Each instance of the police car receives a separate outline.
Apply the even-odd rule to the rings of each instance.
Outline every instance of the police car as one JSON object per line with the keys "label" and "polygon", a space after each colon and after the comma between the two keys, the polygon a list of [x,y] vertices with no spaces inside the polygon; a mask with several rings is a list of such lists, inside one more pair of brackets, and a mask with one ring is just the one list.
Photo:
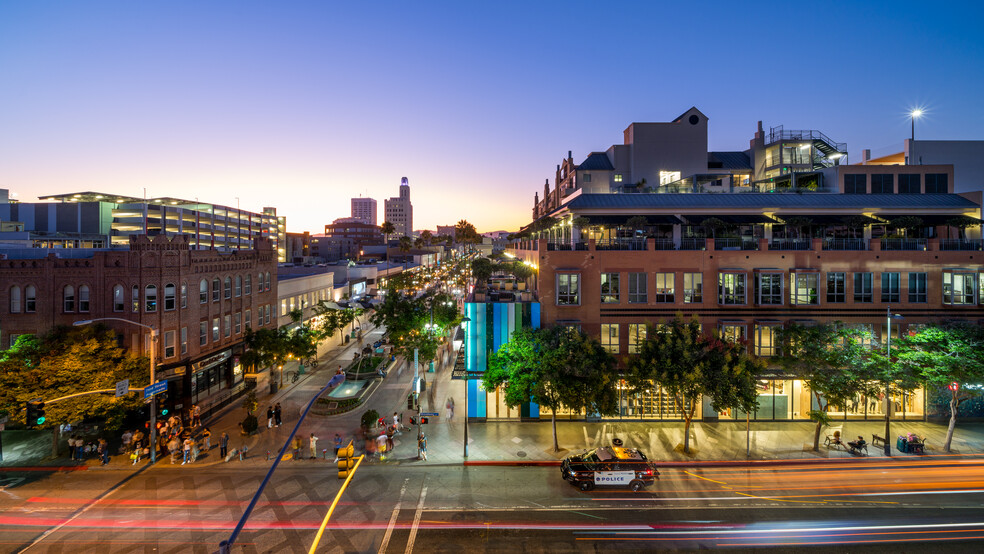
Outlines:
{"label": "police car", "polygon": [[644,487],[651,486],[659,476],[659,472],[640,450],[619,446],[607,446],[588,451],[583,454],[569,456],[562,461],[561,470],[563,478],[583,491],[590,491],[597,485],[627,486],[633,491],[639,491]]}

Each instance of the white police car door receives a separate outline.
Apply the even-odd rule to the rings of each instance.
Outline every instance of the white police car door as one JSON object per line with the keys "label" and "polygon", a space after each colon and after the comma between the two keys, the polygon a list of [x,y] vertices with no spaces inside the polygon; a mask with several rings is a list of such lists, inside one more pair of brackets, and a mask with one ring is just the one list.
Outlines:
{"label": "white police car door", "polygon": [[635,471],[597,471],[594,475],[594,480],[595,484],[606,485],[619,485],[628,484],[635,478]]}

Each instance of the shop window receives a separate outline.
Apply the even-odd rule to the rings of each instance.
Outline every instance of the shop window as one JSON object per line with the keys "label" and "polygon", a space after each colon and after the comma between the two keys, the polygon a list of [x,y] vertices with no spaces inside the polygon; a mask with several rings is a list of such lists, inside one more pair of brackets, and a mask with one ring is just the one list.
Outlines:
{"label": "shop window", "polygon": [[557,305],[580,305],[579,294],[579,274],[557,274]]}
{"label": "shop window", "polygon": [[755,273],[756,301],[758,305],[783,305],[783,273]]}
{"label": "shop window", "polygon": [[972,305],[976,304],[977,280],[976,272],[955,271],[943,270],[942,290],[943,304],[950,305]]}
{"label": "shop window", "polygon": [[212,302],[217,302],[220,300],[221,292],[221,283],[218,278],[214,278],[212,282]]}
{"label": "shop window", "polygon": [[244,291],[246,295],[250,295],[252,291],[251,274],[246,274],[245,276]]}
{"label": "shop window", "polygon": [[628,275],[628,303],[648,303],[647,278],[647,274],[643,272],[630,272]]}
{"label": "shop window", "polygon": [[145,288],[145,312],[157,312],[157,304],[158,300],[157,295],[157,289],[156,285],[147,285]]}
{"label": "shop window", "polygon": [[908,275],[908,301],[911,303],[924,303],[928,302],[927,285],[927,274],[924,272],[910,272]]}
{"label": "shop window", "polygon": [[618,303],[620,290],[619,273],[600,273],[601,283],[601,303]]}
{"label": "shop window", "polygon": [[642,344],[647,338],[647,324],[628,324],[628,354],[638,354]]}
{"label": "shop window", "polygon": [[674,281],[675,273],[654,273],[654,280],[655,284],[654,289],[654,302],[659,303],[673,303],[675,300],[675,285]]}
{"label": "shop window", "polygon": [[854,272],[854,303],[869,303],[873,302],[872,282],[872,272]]}
{"label": "shop window", "polygon": [[165,359],[175,357],[175,331],[166,331],[164,334],[164,355]]}
{"label": "shop window", "polygon": [[842,303],[846,302],[846,274],[843,272],[827,272],[827,280],[826,303]]}
{"label": "shop window", "polygon": [[68,285],[63,288],[63,312],[75,312],[75,295],[74,286]]}
{"label": "shop window", "polygon": [[819,281],[820,275],[816,272],[795,272],[792,277],[791,303],[795,305],[819,305]]}
{"label": "shop window", "polygon": [[21,313],[21,288],[18,286],[14,286],[10,288],[9,297],[10,304],[9,307],[9,313]]}
{"label": "shop window", "polygon": [[180,330],[180,351],[181,355],[186,355],[188,352],[188,344],[187,327],[182,327]]}
{"label": "shop window", "polygon": [[702,273],[684,273],[684,303],[702,303]]}
{"label": "shop window", "polygon": [[743,272],[719,272],[719,280],[718,303],[722,305],[744,305],[746,302],[746,274]]}
{"label": "shop window", "polygon": [[224,280],[224,293],[223,295],[224,299],[228,299],[232,298],[232,280],[230,276],[226,276]]}
{"label": "shop window", "polygon": [[779,342],[777,336],[780,323],[764,323],[762,324],[756,324],[754,329],[755,335],[755,355],[762,357],[769,357],[779,355]]}
{"label": "shop window", "polygon": [[165,311],[173,311],[176,307],[176,299],[175,297],[176,289],[175,284],[169,283],[164,286],[164,307]]}
{"label": "shop window", "polygon": [[36,290],[35,286],[31,285],[27,285],[24,290],[24,309],[25,313],[32,313],[36,312]]}
{"label": "shop window", "polygon": [[200,304],[206,304],[208,301],[208,282],[203,278],[200,282]]}
{"label": "shop window", "polygon": [[79,288],[79,312],[90,312],[90,289],[88,285],[81,285]]}
{"label": "shop window", "polygon": [[897,303],[901,301],[900,282],[900,273],[896,272],[882,272],[881,277],[881,301],[888,303]]}
{"label": "shop window", "polygon": [[619,344],[619,324],[601,324],[601,345],[610,353],[617,355],[620,351]]}
{"label": "shop window", "polygon": [[236,275],[235,280],[235,297],[242,297],[242,286],[243,284],[241,275]]}

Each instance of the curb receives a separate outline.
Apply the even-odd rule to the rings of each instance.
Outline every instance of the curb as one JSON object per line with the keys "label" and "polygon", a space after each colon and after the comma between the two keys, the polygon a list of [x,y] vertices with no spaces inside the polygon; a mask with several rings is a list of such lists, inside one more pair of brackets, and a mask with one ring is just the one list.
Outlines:
{"label": "curb", "polygon": [[[746,460],[664,461],[652,460],[657,467],[760,467],[794,465],[833,464],[863,464],[882,463],[890,461],[904,463],[916,461],[936,461],[951,460],[955,458],[972,459],[978,459],[984,462],[984,458],[979,454],[953,454],[949,455],[926,455],[915,457],[904,457],[868,456],[853,458],[808,458],[764,460]],[[478,460],[461,462],[462,466],[496,466],[513,467],[536,466],[560,466],[562,462],[558,460]],[[453,463],[444,465],[458,465]]]}

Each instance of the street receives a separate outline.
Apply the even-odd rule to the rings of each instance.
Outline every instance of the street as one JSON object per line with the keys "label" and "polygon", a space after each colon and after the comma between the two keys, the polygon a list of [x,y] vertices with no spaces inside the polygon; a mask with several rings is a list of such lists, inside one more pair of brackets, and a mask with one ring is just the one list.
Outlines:
{"label": "street", "polygon": [[[878,545],[893,552],[918,543],[920,549],[977,550],[984,535],[984,460],[861,461],[849,464],[778,465],[763,467],[665,467],[656,486],[639,493],[608,487],[584,493],[561,480],[558,467],[477,466],[431,466],[403,459],[399,464],[375,463],[362,465],[342,499],[322,540],[320,552],[596,551],[601,543],[620,550],[685,549],[758,546],[807,547],[838,545]],[[147,469],[122,482],[118,471],[34,472],[4,473],[0,500],[1,550],[12,552],[84,551],[100,544],[100,551],[213,552],[232,529],[263,476],[262,470],[228,465],[185,471],[165,465]],[[282,464],[233,550],[244,552],[306,551],[341,483],[331,465],[322,460]]]}

